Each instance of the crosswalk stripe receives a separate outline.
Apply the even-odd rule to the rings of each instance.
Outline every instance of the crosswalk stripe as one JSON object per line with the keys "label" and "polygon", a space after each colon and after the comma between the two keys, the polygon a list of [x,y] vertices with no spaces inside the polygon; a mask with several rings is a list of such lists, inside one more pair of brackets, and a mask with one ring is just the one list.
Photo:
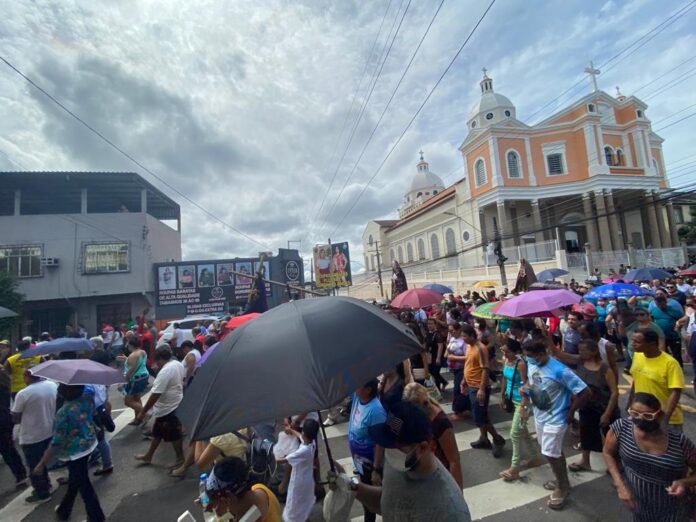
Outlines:
{"label": "crosswalk stripe", "polygon": [[[554,479],[550,466],[546,465],[521,472],[521,478],[514,482],[506,482],[501,479],[497,479],[470,487],[464,488],[463,493],[471,513],[472,520],[479,520],[535,502],[542,500],[550,495],[550,491],[544,489],[543,484],[548,481]],[[569,472],[570,482],[573,487],[596,480],[605,476],[606,466],[601,453],[591,453],[590,460],[593,471],[578,473]],[[577,455],[568,459],[568,464],[580,461],[582,455]],[[359,522],[363,520],[362,516],[352,518],[352,522]],[[382,520],[378,515],[377,520]],[[500,501],[504,498],[505,502]]]}

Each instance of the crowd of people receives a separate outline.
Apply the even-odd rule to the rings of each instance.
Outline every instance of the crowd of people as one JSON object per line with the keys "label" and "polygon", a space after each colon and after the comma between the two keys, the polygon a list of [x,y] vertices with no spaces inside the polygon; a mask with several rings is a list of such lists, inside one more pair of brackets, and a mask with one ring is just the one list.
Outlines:
{"label": "crowd of people", "polygon": [[[354,477],[336,463],[337,473],[330,472],[330,486],[356,498],[363,505],[365,521],[384,520],[471,520],[462,490],[467,472],[455,436],[456,423],[472,423],[480,434],[470,447],[501,459],[505,445],[511,445],[511,461],[498,476],[507,483],[521,479],[524,471],[548,463],[555,479],[542,484],[550,492],[545,504],[552,509],[564,509],[570,493],[569,471],[580,473],[592,470],[591,453],[602,453],[619,499],[632,511],[634,520],[686,520],[693,515],[696,459],[693,443],[683,432],[684,418],[679,404],[684,386],[683,360],[696,358],[696,319],[692,281],[676,278],[643,282],[647,295],[622,299],[587,299],[548,318],[487,320],[476,316],[476,309],[486,302],[507,299],[509,292],[468,292],[420,310],[384,310],[408,325],[422,346],[421,352],[371,378],[340,406],[330,411],[324,427],[346,420]],[[123,369],[125,383],[120,388],[126,406],[134,411],[133,424],[150,440],[148,450],[134,457],[139,465],[151,464],[162,441],[173,445],[175,459],[168,468],[172,477],[186,477],[191,467],[205,473],[203,507],[222,519],[256,510],[261,522],[306,521],[325,491],[320,483],[318,436],[321,420],[315,412],[295,415],[268,427],[263,436],[278,441],[275,457],[282,472],[261,477],[254,474],[249,456],[251,443],[260,427],[222,434],[205,441],[188,441],[176,412],[206,353],[229,333],[222,322],[200,323],[187,341],[178,328],[164,341],[144,314],[130,325],[104,327],[101,335],[89,339],[95,350],[82,354],[63,352],[57,358],[85,357]],[[68,468],[67,489],[55,515],[67,521],[78,493],[82,496],[89,520],[105,520],[89,476],[90,463],[101,461],[93,476],[110,475],[114,470],[106,434],[112,425],[107,387],[59,385],[32,375],[32,367],[41,362],[41,357],[18,358],[29,347],[51,340],[47,333],[37,339],[25,338],[12,351],[8,342],[0,342],[0,452],[15,477],[17,489],[33,486],[27,502],[46,502],[54,490],[46,469],[63,465]],[[499,407],[512,416],[508,441],[497,431],[489,413],[493,392],[500,391]],[[631,385],[626,408],[620,409],[618,385],[621,370],[630,376]],[[580,460],[567,465],[564,444],[570,436]],[[570,282],[567,287],[584,297],[593,284]],[[452,402],[452,414],[445,413],[444,402]]]}

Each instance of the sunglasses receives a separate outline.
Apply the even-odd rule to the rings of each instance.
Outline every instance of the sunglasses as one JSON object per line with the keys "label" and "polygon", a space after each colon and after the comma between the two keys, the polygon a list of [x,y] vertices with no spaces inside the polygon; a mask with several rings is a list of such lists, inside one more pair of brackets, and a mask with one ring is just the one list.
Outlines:
{"label": "sunglasses", "polygon": [[655,420],[658,415],[659,415],[660,411],[654,412],[640,412],[636,410],[628,408],[628,413],[631,418],[636,419],[642,420],[651,421]]}

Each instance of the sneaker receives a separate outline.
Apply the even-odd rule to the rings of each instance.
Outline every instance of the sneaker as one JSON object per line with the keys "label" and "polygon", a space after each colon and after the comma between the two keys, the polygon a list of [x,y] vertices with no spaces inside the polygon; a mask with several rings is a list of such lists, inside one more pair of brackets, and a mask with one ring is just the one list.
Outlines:
{"label": "sneaker", "polygon": [[492,446],[491,442],[487,439],[480,439],[478,440],[470,443],[470,446],[475,449],[490,449],[493,447]]}
{"label": "sneaker", "polygon": [[501,436],[496,437],[498,438],[494,438],[493,443],[492,453],[494,458],[499,458],[502,456],[503,448],[505,445],[505,439]]}
{"label": "sneaker", "polygon": [[329,427],[335,425],[336,423],[337,422],[330,418],[328,418],[323,422],[323,426],[325,427]]}
{"label": "sneaker", "polygon": [[44,497],[39,497],[36,492],[33,492],[32,494],[25,498],[26,503],[41,504],[51,501],[51,497],[50,492],[48,496]]}

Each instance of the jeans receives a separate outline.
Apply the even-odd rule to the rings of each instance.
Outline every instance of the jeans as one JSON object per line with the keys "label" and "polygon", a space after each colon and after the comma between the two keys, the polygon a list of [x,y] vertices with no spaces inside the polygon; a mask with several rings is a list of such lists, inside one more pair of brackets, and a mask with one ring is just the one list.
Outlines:
{"label": "jeans", "polygon": [[515,408],[512,420],[512,424],[510,433],[510,437],[512,442],[512,453],[511,468],[516,471],[519,471],[522,453],[525,452],[529,460],[537,459],[541,457],[538,445],[532,438],[528,429],[528,419],[523,419],[521,414],[522,412],[521,403],[518,401],[513,401]]}
{"label": "jeans", "polygon": [[460,386],[463,379],[463,369],[457,369],[453,371],[454,378],[453,403],[452,409],[455,414],[460,414],[471,409],[469,398],[461,393]]}
{"label": "jeans", "polygon": [[[361,482],[367,485],[372,485],[372,480],[371,478],[373,469],[373,465],[370,463],[368,463],[363,460],[362,463],[363,473],[359,475]],[[365,507],[363,507],[364,511],[364,522],[376,522],[376,514],[370,511]]]}
{"label": "jeans", "polygon": [[101,430],[98,435],[97,440],[98,438],[97,450],[101,458],[102,466],[103,469],[111,468],[113,466],[112,461],[111,450],[110,445],[105,436],[105,432]]}
{"label": "jeans", "polygon": [[27,472],[20,456],[15,447],[12,436],[12,425],[0,427],[0,455],[2,455],[3,459],[10,469],[18,482],[27,478]]}
{"label": "jeans", "polygon": [[[31,444],[21,445],[29,471],[31,472],[41,460],[52,439],[50,437],[45,440]],[[43,499],[50,496],[50,481],[46,467],[44,467],[44,471],[39,475],[30,474],[31,483],[38,497]]]}
{"label": "jeans", "polygon": [[56,513],[60,519],[66,520],[70,517],[76,497],[79,492],[84,502],[88,520],[91,522],[103,522],[105,518],[95,491],[89,479],[89,456],[85,456],[76,460],[69,461],[67,465],[69,474],[67,491],[57,509]]}

